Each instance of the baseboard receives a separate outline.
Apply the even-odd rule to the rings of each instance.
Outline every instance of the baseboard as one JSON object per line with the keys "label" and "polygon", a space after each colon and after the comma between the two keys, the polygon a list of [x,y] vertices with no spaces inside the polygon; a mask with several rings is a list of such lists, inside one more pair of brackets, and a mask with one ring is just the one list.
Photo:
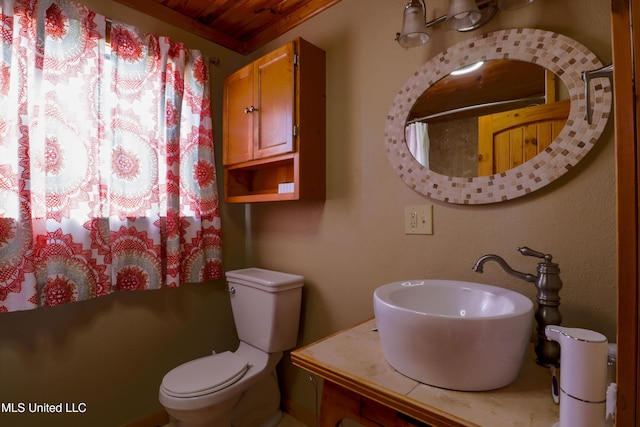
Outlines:
{"label": "baseboard", "polygon": [[161,408],[161,410],[145,416],[136,420],[122,425],[121,427],[161,427],[167,425],[169,422],[169,416],[165,410]]}
{"label": "baseboard", "polygon": [[[283,410],[290,415],[309,427],[316,427],[316,416],[315,412],[301,405],[296,402],[285,397],[283,397]],[[165,410],[162,409],[158,411],[131,422],[122,425],[121,427],[161,427],[167,425],[169,422],[169,416]]]}
{"label": "baseboard", "polygon": [[316,416],[315,412],[284,396],[283,395],[282,402],[284,411],[304,424],[309,427],[316,427]]}

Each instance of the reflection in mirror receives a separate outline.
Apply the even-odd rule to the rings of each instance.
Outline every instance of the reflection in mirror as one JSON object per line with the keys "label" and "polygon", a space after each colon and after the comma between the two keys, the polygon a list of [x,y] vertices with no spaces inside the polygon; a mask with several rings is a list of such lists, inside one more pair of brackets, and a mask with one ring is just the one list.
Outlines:
{"label": "reflection in mirror", "polygon": [[[470,38],[451,46],[422,65],[397,92],[387,116],[385,131],[385,146],[388,158],[397,174],[411,189],[428,198],[456,204],[485,204],[511,200],[531,193],[554,181],[572,169],[596,144],[609,118],[612,98],[611,83],[607,77],[600,77],[589,86],[593,121],[587,121],[585,86],[582,76],[583,72],[600,69],[603,65],[592,52],[580,43],[563,35],[538,29],[518,28],[500,30]],[[439,173],[419,163],[409,150],[406,135],[407,124],[417,99],[449,73],[480,61],[488,61],[508,59],[537,64],[560,78],[568,94],[566,100],[539,106],[561,104],[570,105],[566,123],[557,136],[547,147],[529,161],[517,158],[513,159],[514,166],[503,171],[483,175],[479,168],[478,177],[461,177]],[[477,158],[491,159],[491,169],[497,166],[493,154],[487,155],[479,145]],[[528,115],[517,109],[506,115],[523,117]],[[503,150],[495,137],[494,151]],[[456,93],[449,98],[457,98],[467,95]],[[529,112],[538,107],[524,108]]]}
{"label": "reflection in mirror", "polygon": [[548,70],[536,64],[517,60],[480,61],[449,74],[430,87],[416,100],[407,117],[406,140],[410,150],[418,162],[433,171],[443,175],[467,178],[490,175],[510,169],[530,160],[547,147],[558,135],[566,123],[570,106],[569,101],[557,102],[568,99],[568,92],[561,80]]}

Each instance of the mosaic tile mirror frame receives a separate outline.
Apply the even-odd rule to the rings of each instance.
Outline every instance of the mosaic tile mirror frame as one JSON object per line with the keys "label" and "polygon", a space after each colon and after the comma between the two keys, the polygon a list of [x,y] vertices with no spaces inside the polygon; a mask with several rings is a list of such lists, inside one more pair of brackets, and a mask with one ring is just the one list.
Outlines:
{"label": "mosaic tile mirror frame", "polygon": [[[592,52],[581,44],[564,35],[537,29],[511,29],[497,31],[466,40],[457,44],[426,62],[405,84],[397,94],[387,117],[385,136],[385,144],[388,158],[401,179],[411,188],[425,197],[455,204],[485,204],[505,201],[526,195],[552,182],[567,172],[581,160],[597,142],[611,113],[612,95],[611,82],[606,78],[595,79],[591,85],[592,122],[588,124],[586,116],[585,84],[582,79],[582,72],[601,68],[602,64]],[[529,161],[505,172],[488,176],[465,178],[442,175],[426,168],[416,161],[405,142],[405,124],[415,100],[426,90],[451,72],[479,61],[485,61],[494,59],[513,59],[535,63],[549,70],[558,76],[568,90],[571,107],[567,123],[554,141],[542,152]]]}

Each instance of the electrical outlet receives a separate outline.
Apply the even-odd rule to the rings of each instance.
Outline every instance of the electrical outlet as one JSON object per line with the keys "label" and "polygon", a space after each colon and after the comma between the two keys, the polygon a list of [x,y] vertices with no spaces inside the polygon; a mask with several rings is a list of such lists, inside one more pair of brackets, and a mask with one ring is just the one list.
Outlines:
{"label": "electrical outlet", "polygon": [[429,235],[433,234],[433,205],[407,205],[405,208],[405,234],[422,234]]}

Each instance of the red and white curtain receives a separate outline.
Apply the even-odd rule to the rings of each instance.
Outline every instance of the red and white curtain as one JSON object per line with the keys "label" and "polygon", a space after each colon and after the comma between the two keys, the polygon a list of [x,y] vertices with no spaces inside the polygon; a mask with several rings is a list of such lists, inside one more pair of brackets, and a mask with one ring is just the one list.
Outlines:
{"label": "red and white curtain", "polygon": [[219,205],[214,160],[207,58],[198,52],[166,38],[147,34],[131,26],[107,20],[82,5],[64,0],[0,0],[0,311],[16,311],[83,300],[122,290],[152,289],[220,278],[222,274]]}

